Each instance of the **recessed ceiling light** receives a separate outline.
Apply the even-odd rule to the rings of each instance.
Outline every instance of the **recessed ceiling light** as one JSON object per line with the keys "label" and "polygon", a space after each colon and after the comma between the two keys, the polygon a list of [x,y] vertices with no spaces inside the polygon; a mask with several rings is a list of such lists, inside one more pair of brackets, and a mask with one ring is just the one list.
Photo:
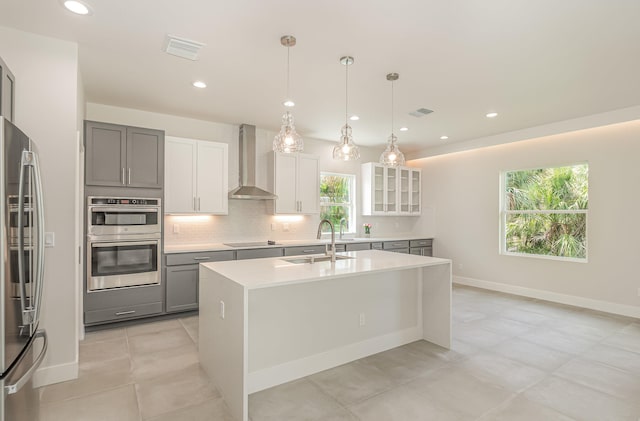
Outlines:
{"label": "recessed ceiling light", "polygon": [[398,130],[405,132],[403,131],[407,131],[410,130],[406,127],[402,127]]}
{"label": "recessed ceiling light", "polygon": [[498,114],[497,112],[489,112],[491,113],[487,113],[486,116],[488,118],[494,118],[499,115]]}
{"label": "recessed ceiling light", "polygon": [[87,5],[82,2],[75,0],[65,0],[63,3],[66,9],[76,14],[83,15],[87,15],[91,13],[90,9]]}
{"label": "recessed ceiling light", "polygon": [[284,106],[289,107],[294,107],[295,105],[294,101],[293,101],[289,99],[289,100],[284,101],[283,104]]}
{"label": "recessed ceiling light", "polygon": [[194,81],[193,84],[194,87],[201,88],[206,88],[207,86],[205,82],[201,81]]}
{"label": "recessed ceiling light", "polygon": [[439,138],[442,140],[447,140],[449,137],[445,135],[444,135]]}
{"label": "recessed ceiling light", "polygon": [[360,117],[356,115],[352,115],[350,118],[350,120],[355,121],[359,120],[360,118]]}

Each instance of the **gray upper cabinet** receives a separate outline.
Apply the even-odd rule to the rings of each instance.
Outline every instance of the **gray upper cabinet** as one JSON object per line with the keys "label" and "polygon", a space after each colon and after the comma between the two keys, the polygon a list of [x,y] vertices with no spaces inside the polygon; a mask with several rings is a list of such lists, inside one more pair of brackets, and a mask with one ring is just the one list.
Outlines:
{"label": "gray upper cabinet", "polygon": [[131,127],[99,122],[85,121],[86,165],[86,175],[85,180],[87,185],[100,186],[127,187],[162,188],[164,170],[163,166],[164,158],[164,132],[159,130]]}
{"label": "gray upper cabinet", "polygon": [[15,119],[15,78],[4,61],[0,57],[0,114],[8,120],[13,122]]}

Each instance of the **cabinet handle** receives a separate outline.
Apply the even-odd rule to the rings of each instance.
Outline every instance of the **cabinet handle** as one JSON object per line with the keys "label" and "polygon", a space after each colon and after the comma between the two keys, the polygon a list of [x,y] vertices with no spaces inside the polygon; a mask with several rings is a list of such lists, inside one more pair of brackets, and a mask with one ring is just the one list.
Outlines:
{"label": "cabinet handle", "polygon": [[401,246],[404,244],[400,243],[393,243],[393,246]]}
{"label": "cabinet handle", "polygon": [[128,311],[116,312],[115,315],[118,316],[130,314],[132,314],[136,312],[135,310],[132,310]]}
{"label": "cabinet handle", "polygon": [[125,185],[125,169],[126,168],[122,167],[122,171],[121,178],[122,185]]}
{"label": "cabinet handle", "polygon": [[315,250],[311,249],[307,249],[302,251],[304,252],[302,253],[312,253],[316,252]]}
{"label": "cabinet handle", "polygon": [[194,257],[194,260],[199,261],[208,260],[212,257]]}
{"label": "cabinet handle", "polygon": [[201,210],[200,201],[200,197],[198,197],[197,200],[197,210],[199,211]]}
{"label": "cabinet handle", "polygon": [[128,168],[128,183],[130,186],[131,182],[131,168]]}
{"label": "cabinet handle", "polygon": [[197,210],[196,205],[196,197],[193,197],[193,204],[192,208],[195,212]]}

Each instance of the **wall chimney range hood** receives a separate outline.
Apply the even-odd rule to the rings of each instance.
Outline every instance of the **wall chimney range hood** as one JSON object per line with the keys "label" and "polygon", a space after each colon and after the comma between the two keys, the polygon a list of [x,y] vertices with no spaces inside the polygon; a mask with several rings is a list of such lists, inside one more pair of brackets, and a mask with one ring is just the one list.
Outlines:
{"label": "wall chimney range hood", "polygon": [[277,196],[256,186],[256,126],[245,124],[241,124],[239,130],[239,187],[229,192],[229,199],[260,200],[272,200],[277,199]]}

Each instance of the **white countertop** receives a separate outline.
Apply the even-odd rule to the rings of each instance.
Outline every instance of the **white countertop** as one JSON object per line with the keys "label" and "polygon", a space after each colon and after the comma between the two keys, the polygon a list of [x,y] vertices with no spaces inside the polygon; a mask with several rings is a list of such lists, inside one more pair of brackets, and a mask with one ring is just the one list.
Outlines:
{"label": "white countertop", "polygon": [[[276,240],[278,244],[272,245],[262,245],[243,247],[234,247],[228,246],[222,243],[179,244],[171,245],[164,244],[164,254],[195,252],[234,250],[281,247],[307,246],[330,243],[330,240],[326,239],[317,240],[312,238],[311,240]],[[336,238],[336,244],[344,244],[391,241],[403,241],[417,239],[430,238],[432,237],[419,237],[413,236],[411,237],[397,237],[353,238],[340,240]]]}
{"label": "white countertop", "polygon": [[329,261],[323,262],[295,264],[284,260],[302,257],[296,256],[204,263],[203,266],[249,289],[255,289],[315,281],[325,279],[353,276],[368,272],[394,271],[450,263],[451,261],[447,259],[388,252],[377,250],[366,250],[336,254],[355,257],[351,259],[338,260],[334,263]]}

